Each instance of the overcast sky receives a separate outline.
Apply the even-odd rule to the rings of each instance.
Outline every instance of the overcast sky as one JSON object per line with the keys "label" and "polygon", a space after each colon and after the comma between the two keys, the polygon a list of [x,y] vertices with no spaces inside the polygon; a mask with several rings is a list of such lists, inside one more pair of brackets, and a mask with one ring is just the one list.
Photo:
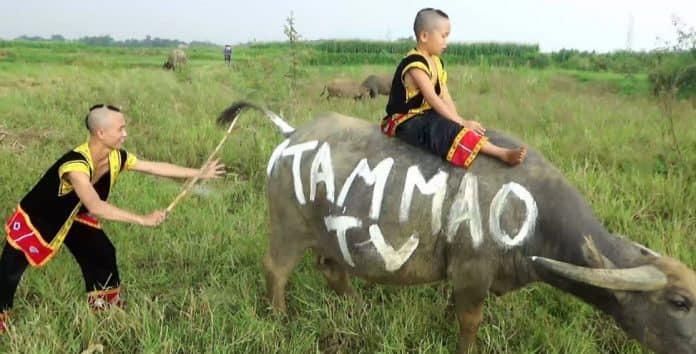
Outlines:
{"label": "overcast sky", "polygon": [[445,1],[373,0],[334,1],[330,0],[224,1],[198,0],[122,0],[116,1],[82,0],[0,0],[0,39],[12,39],[22,35],[49,37],[53,34],[60,34],[70,39],[86,36],[109,35],[119,40],[134,38],[141,39],[148,36],[172,39],[207,41],[221,44],[254,41],[284,41],[283,24],[292,10],[296,20],[296,28],[305,39],[394,39],[411,36],[414,13],[424,7],[437,7],[448,13],[452,23],[451,41],[472,42],[496,41],[501,42],[536,43],[546,52],[566,48],[604,52],[627,48],[629,42],[632,50],[652,49],[660,45],[656,37],[673,41],[676,33],[671,23],[671,15],[677,15],[690,27],[696,26],[696,0],[579,0],[575,1],[553,0],[449,0]]}

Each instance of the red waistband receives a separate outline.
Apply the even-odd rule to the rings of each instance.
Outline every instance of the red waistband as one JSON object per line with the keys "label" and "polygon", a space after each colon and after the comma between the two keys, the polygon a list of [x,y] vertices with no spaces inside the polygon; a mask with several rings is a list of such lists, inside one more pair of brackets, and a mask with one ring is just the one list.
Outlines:
{"label": "red waistband", "polygon": [[395,132],[398,125],[402,123],[409,118],[406,114],[395,113],[397,114],[388,115],[383,118],[381,124],[381,132],[391,137],[395,137]]}
{"label": "red waistband", "polygon": [[99,219],[95,216],[87,212],[83,213],[80,213],[75,216],[75,221],[77,221],[83,224],[90,226],[94,228],[101,229],[101,225]]}

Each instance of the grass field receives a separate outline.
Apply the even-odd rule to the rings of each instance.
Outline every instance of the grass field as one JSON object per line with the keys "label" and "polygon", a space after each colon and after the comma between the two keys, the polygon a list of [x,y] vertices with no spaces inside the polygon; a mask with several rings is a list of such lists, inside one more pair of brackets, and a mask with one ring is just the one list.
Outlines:
{"label": "grass field", "polygon": [[[306,353],[310,352],[373,353],[438,353],[454,351],[458,330],[452,313],[447,313],[446,283],[414,287],[368,286],[354,280],[367,305],[360,307],[330,291],[308,255],[295,271],[288,289],[288,318],[277,318],[269,311],[260,263],[268,234],[265,193],[265,165],[272,150],[282,139],[270,123],[256,113],[244,115],[221,156],[232,172],[227,178],[205,184],[195,196],[184,201],[160,228],[153,229],[107,222],[105,228],[117,248],[127,308],[95,314],[88,311],[80,270],[66,249],[46,267],[28,270],[19,288],[13,311],[12,330],[0,339],[0,353],[77,353],[95,343],[103,344],[107,353]],[[56,158],[88,137],[82,121],[89,105],[104,102],[121,105],[129,119],[129,135],[125,147],[142,158],[198,167],[224,133],[213,120],[231,102],[245,98],[282,113],[292,125],[300,125],[321,111],[336,111],[376,122],[382,115],[387,99],[326,101],[318,98],[323,82],[338,76],[362,79],[370,73],[391,73],[392,65],[303,66],[295,89],[286,77],[289,67],[282,51],[236,50],[233,69],[225,67],[220,49],[191,49],[189,68],[177,74],[160,69],[167,52],[162,49],[93,48],[75,45],[18,46],[0,42],[0,213],[4,219]],[[674,104],[673,120],[681,156],[674,147],[667,120],[648,91],[645,75],[591,74],[575,72],[450,65],[448,69],[452,95],[463,117],[476,117],[488,127],[506,130],[540,151],[580,189],[609,230],[620,233],[696,268],[696,109],[690,100]],[[642,353],[639,343],[626,338],[610,319],[570,296],[545,285],[535,285],[486,302],[485,318],[478,335],[479,351],[487,353]],[[113,204],[141,213],[165,207],[179,191],[181,182],[129,173],[122,176],[110,200]]]}

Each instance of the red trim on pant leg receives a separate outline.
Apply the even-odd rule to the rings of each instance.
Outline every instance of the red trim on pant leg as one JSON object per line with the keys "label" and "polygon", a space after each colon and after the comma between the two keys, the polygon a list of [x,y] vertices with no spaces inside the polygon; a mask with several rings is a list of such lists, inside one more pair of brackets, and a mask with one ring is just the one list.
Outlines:
{"label": "red trim on pant leg", "polygon": [[95,311],[103,310],[108,308],[112,306],[122,307],[123,302],[120,296],[120,286],[119,288],[115,288],[103,290],[98,290],[88,293],[88,303],[91,309]]}
{"label": "red trim on pant leg", "polygon": [[467,160],[464,162],[464,166],[467,168],[471,165],[483,146],[485,144],[488,142],[488,138],[484,136],[478,136],[477,134],[478,137],[473,148],[471,153]]}
{"label": "red trim on pant leg", "polygon": [[466,128],[462,128],[453,141],[447,156],[447,160],[452,164],[463,167],[468,168],[476,157],[482,146],[486,143],[487,139],[471,130]]}
{"label": "red trim on pant leg", "polygon": [[460,158],[455,159],[455,154],[457,151],[458,143],[469,130],[466,128],[462,128],[459,132],[455,137],[451,144],[450,148],[446,157],[446,160],[449,161],[454,164],[457,165],[457,163],[452,161],[458,161]]}

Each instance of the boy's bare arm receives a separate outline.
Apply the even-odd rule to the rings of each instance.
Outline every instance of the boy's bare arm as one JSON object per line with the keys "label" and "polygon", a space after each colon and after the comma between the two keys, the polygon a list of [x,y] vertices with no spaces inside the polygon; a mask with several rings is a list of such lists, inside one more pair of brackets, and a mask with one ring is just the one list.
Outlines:
{"label": "boy's bare arm", "polygon": [[[406,75],[410,77],[411,81],[418,87],[424,98],[436,112],[444,117],[453,121],[467,128],[471,129],[480,135],[485,135],[485,129],[479,122],[471,120],[465,120],[458,115],[458,114],[450,97],[449,99],[449,103],[439,96],[436,93],[428,75],[422,70],[415,68],[408,71]],[[444,86],[446,91],[446,86]]]}
{"label": "boy's bare arm", "polygon": [[163,162],[156,162],[152,161],[138,160],[131,169],[136,171],[164,177],[187,178],[193,178],[200,174],[200,178],[204,179],[217,178],[225,174],[226,173],[224,165],[217,160],[212,161],[201,169],[194,169]]}
{"label": "boy's bare arm", "polygon": [[425,71],[415,68],[408,71],[406,75],[410,77],[411,81],[415,84],[423,95],[424,98],[435,111],[444,117],[462,125],[464,124],[464,120],[459,116],[453,106],[451,106],[445,102],[442,98],[437,95],[431,81],[426,72]]}
{"label": "boy's bare arm", "polygon": [[459,116],[455,105],[449,93],[449,91],[447,85],[441,84],[441,96],[443,100],[451,109],[453,111]]}
{"label": "boy's bare arm", "polygon": [[86,207],[88,211],[98,217],[114,221],[126,222],[146,226],[157,226],[165,219],[166,213],[162,211],[156,211],[144,216],[138,215],[119,208],[107,202],[100,199],[99,196],[91,183],[88,175],[81,172],[68,172],[65,178],[70,182],[82,204]]}
{"label": "boy's bare arm", "polygon": [[[465,121],[464,126],[473,130],[480,135],[484,135],[486,130],[480,122],[473,120],[464,120],[463,118],[461,119]],[[453,101],[449,93],[449,91],[446,85],[441,85],[441,90],[442,88],[441,94],[443,101],[449,105],[453,111],[457,113],[457,117],[459,115],[456,109],[456,106]]]}

